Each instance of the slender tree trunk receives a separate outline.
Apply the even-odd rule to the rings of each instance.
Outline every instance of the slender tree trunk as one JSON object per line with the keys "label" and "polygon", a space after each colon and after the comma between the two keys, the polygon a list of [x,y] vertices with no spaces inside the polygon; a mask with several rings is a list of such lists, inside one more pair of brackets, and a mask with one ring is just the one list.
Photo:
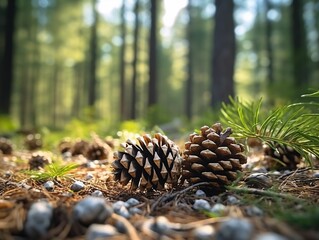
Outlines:
{"label": "slender tree trunk", "polygon": [[215,26],[214,35],[214,42],[212,58],[212,94],[211,105],[214,107],[218,107],[221,102],[229,102],[229,96],[234,96],[234,82],[233,77],[234,73],[235,53],[235,44],[234,23],[233,14],[234,8],[234,4],[233,0],[216,0]]}
{"label": "slender tree trunk", "polygon": [[308,62],[307,55],[306,39],[305,34],[305,28],[303,18],[303,1],[297,0],[293,0],[291,5],[292,9],[292,39],[293,61],[294,81],[296,87],[305,86],[308,84],[308,75],[307,66]]}
{"label": "slender tree trunk", "polygon": [[1,98],[0,105],[0,114],[4,114],[9,115],[10,113],[10,107],[12,87],[13,77],[13,58],[14,40],[13,42],[15,20],[16,4],[16,0],[7,0],[6,19],[5,18],[6,26],[5,30],[4,51],[3,64],[3,68],[1,72],[3,80],[0,81],[0,94]]}
{"label": "slender tree trunk", "polygon": [[193,96],[193,18],[192,13],[193,9],[191,0],[189,0],[187,8],[189,17],[189,20],[187,28],[188,51],[187,60],[188,61],[187,66],[188,74],[186,82],[186,91],[185,108],[185,112],[188,119],[191,119],[192,117]]}
{"label": "slender tree trunk", "polygon": [[138,52],[139,32],[139,27],[140,29],[139,22],[139,8],[140,8],[139,4],[139,0],[136,0],[134,9],[135,17],[134,37],[133,53],[132,70],[133,68],[132,81],[132,92],[131,111],[131,119],[136,119],[136,112],[137,92],[136,94],[137,88],[137,72],[138,56]]}
{"label": "slender tree trunk", "polygon": [[120,116],[121,120],[125,120],[127,117],[126,88],[126,70],[125,58],[126,52],[126,30],[125,9],[125,0],[123,0],[122,6],[121,9],[121,31],[122,45],[120,51]]}
{"label": "slender tree trunk", "polygon": [[267,15],[268,13],[271,9],[272,8],[270,0],[266,0],[265,2],[266,6],[266,18],[265,16],[266,22],[266,46],[268,62],[267,71],[267,79],[268,83],[272,84],[274,83],[273,64],[274,59],[273,58],[273,52],[272,45],[273,47],[272,40],[272,31],[273,33],[272,27],[272,23],[270,19],[269,19]]}
{"label": "slender tree trunk", "polygon": [[96,8],[97,2],[97,0],[92,0],[92,1],[93,23],[91,27],[90,46],[90,54],[89,75],[89,83],[88,88],[89,86],[88,95],[88,104],[90,107],[94,107],[96,100],[96,86],[97,78],[96,80],[97,59],[97,33],[98,17],[98,13]]}
{"label": "slender tree trunk", "polygon": [[158,99],[157,94],[157,50],[156,52],[157,44],[157,8],[158,0],[151,0],[151,24],[149,42],[149,88],[148,103],[148,107],[152,106],[156,104]]}

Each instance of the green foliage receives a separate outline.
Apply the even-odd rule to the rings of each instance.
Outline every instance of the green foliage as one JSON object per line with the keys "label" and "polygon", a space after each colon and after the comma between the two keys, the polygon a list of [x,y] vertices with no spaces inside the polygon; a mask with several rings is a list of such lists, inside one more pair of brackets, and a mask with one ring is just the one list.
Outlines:
{"label": "green foliage", "polygon": [[319,104],[313,103],[299,103],[281,106],[273,109],[267,114],[262,112],[262,100],[251,103],[245,103],[238,100],[231,99],[230,104],[223,104],[221,111],[222,121],[233,129],[234,136],[239,138],[256,137],[271,145],[275,142],[287,145],[293,148],[308,159],[308,154],[313,154],[319,157],[319,130],[317,126],[319,119],[319,113],[310,111],[314,107],[318,108]]}
{"label": "green foliage", "polygon": [[7,132],[11,132],[16,130],[17,128],[16,124],[15,124],[11,118],[12,117],[10,117],[6,115],[0,115],[0,133]]}
{"label": "green foliage", "polygon": [[69,176],[70,171],[75,170],[78,166],[78,164],[72,163],[66,164],[64,165],[60,162],[55,162],[53,163],[48,165],[44,167],[44,171],[35,170],[31,170],[25,171],[23,172],[28,175],[33,179],[39,181],[45,181],[51,179],[53,180],[59,178],[63,178]]}

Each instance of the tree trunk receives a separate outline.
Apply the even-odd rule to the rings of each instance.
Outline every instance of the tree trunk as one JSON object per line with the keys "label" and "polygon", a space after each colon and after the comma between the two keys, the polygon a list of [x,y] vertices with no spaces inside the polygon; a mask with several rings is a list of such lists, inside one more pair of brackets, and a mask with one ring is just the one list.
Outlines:
{"label": "tree trunk", "polygon": [[126,66],[125,62],[126,48],[126,29],[125,10],[125,0],[123,0],[122,6],[121,9],[121,31],[122,45],[120,51],[120,116],[121,120],[123,120],[127,119],[126,90],[125,72]]}
{"label": "tree trunk", "polygon": [[13,39],[14,31],[15,16],[16,8],[16,0],[7,0],[7,5],[5,21],[6,22],[5,33],[4,48],[4,52],[3,63],[0,65],[4,67],[1,69],[3,80],[0,81],[0,94],[1,98],[0,105],[0,114],[4,114],[9,115],[10,113],[10,107],[12,87],[13,77],[13,55],[14,43]]}
{"label": "tree trunk", "polygon": [[274,59],[273,58],[273,52],[272,45],[273,47],[272,40],[272,31],[273,33],[272,27],[272,23],[268,16],[267,15],[268,13],[271,9],[272,8],[270,0],[266,0],[265,5],[266,3],[266,18],[265,16],[266,22],[266,46],[268,62],[267,71],[267,79],[269,84],[273,84],[274,83],[273,64]]}
{"label": "tree trunk", "polygon": [[307,54],[306,39],[305,28],[303,18],[303,1],[297,0],[293,0],[291,5],[292,9],[292,39],[293,63],[294,82],[296,87],[306,86],[308,82],[307,63],[308,63]]}
{"label": "tree trunk", "polygon": [[96,80],[97,59],[97,31],[98,17],[98,13],[96,8],[97,2],[97,0],[92,0],[92,1],[93,22],[91,27],[90,46],[90,53],[89,74],[89,80],[88,89],[89,87],[88,94],[88,104],[90,107],[94,107],[96,100],[96,86],[97,78]]}
{"label": "tree trunk", "polygon": [[139,22],[139,8],[140,8],[139,4],[139,0],[136,0],[135,5],[134,11],[135,15],[134,37],[133,54],[132,68],[133,72],[132,77],[132,92],[131,111],[131,119],[136,119],[136,105],[137,99],[136,94],[137,96],[136,90],[137,92],[137,68],[138,58],[138,54],[139,48],[138,50],[139,32],[139,27],[140,29]]}
{"label": "tree trunk", "polygon": [[148,103],[148,107],[152,106],[156,104],[157,104],[157,50],[156,52],[157,45],[157,8],[158,0],[151,0],[151,10],[150,8],[151,16],[151,24],[149,42],[149,88]]}
{"label": "tree trunk", "polygon": [[191,0],[189,0],[187,8],[189,17],[189,20],[187,28],[188,51],[187,60],[187,72],[188,74],[186,82],[186,89],[185,108],[185,112],[188,119],[191,119],[192,117],[193,94],[193,18],[192,13],[193,9]]}
{"label": "tree trunk", "polygon": [[213,107],[217,107],[223,102],[229,102],[229,96],[234,96],[234,82],[233,77],[234,73],[235,51],[235,45],[234,22],[233,16],[234,4],[233,0],[216,0],[215,26],[214,35],[214,42],[212,58],[212,93],[211,104]]}

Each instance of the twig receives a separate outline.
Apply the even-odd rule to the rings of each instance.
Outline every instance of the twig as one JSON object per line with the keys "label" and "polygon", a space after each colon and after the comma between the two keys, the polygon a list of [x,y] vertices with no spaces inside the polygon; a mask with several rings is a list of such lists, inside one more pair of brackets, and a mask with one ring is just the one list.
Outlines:
{"label": "twig", "polygon": [[140,238],[137,233],[136,230],[132,224],[125,218],[121,216],[114,213],[113,213],[111,217],[111,218],[120,222],[124,225],[127,231],[127,233],[131,240],[140,240]]}
{"label": "twig", "polygon": [[168,195],[164,195],[157,199],[157,201],[153,204],[152,204],[151,208],[151,212],[153,212],[156,207],[162,202],[168,201],[174,198],[178,195],[184,194],[185,193],[190,190],[199,186],[207,185],[211,185],[210,184],[209,182],[201,182],[190,186],[184,189],[173,193]]}
{"label": "twig", "polygon": [[278,180],[285,178],[293,174],[304,172],[313,169],[310,167],[306,168],[298,169],[297,170],[284,174],[279,177]]}
{"label": "twig", "polygon": [[252,188],[243,188],[233,187],[227,186],[228,189],[238,193],[254,194],[259,195],[271,197],[278,198],[282,198],[298,202],[303,202],[306,200],[298,198],[297,198],[289,194],[279,193],[267,190],[258,189]]}

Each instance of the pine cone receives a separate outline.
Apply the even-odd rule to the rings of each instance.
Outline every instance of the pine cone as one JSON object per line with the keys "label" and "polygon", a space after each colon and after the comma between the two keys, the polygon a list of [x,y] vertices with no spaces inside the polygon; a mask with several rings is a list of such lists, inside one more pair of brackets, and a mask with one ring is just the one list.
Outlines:
{"label": "pine cone", "polygon": [[89,148],[89,142],[88,142],[84,140],[77,140],[73,145],[71,149],[70,150],[72,154],[72,156],[81,155],[85,156],[86,155]]}
{"label": "pine cone", "polygon": [[94,135],[92,136],[93,140],[92,143],[90,143],[87,151],[85,156],[86,156],[87,159],[92,160],[103,160],[108,158],[110,151],[111,153],[111,148],[106,142],[101,139],[96,135]]}
{"label": "pine cone", "polygon": [[158,189],[159,190],[163,189],[166,183],[176,185],[180,176],[181,158],[178,147],[174,143],[165,136],[161,135],[160,133],[156,133],[152,139],[151,136],[147,135],[137,138],[139,144],[134,143],[129,139],[124,145],[124,151],[120,151],[115,154],[115,159],[112,165],[114,169],[113,171],[115,180],[120,182],[123,185],[127,185],[131,180],[131,191],[139,188],[142,190]]}
{"label": "pine cone", "polygon": [[265,153],[264,160],[265,164],[268,169],[277,170],[279,171],[284,170],[293,170],[297,169],[297,165],[301,162],[302,158],[302,156],[294,149],[286,145],[281,144],[277,143],[272,143],[273,147],[265,144],[264,147],[264,155]]}
{"label": "pine cone", "polygon": [[12,154],[13,149],[12,144],[10,140],[6,138],[0,138],[0,150],[3,154],[8,155]]}
{"label": "pine cone", "polygon": [[71,147],[72,149],[73,144],[69,138],[67,138],[63,139],[63,140],[59,142],[58,147],[59,152],[62,154],[66,153],[67,152],[71,152]]}
{"label": "pine cone", "polygon": [[40,134],[36,133],[38,134],[28,134],[25,139],[24,143],[27,149],[33,151],[31,150],[35,150],[41,148],[43,143],[42,144],[42,139]]}
{"label": "pine cone", "polygon": [[182,163],[183,171],[182,181],[186,180],[192,184],[200,182],[210,182],[214,189],[222,190],[224,186],[231,183],[237,176],[237,171],[242,169],[241,163],[242,164],[246,163],[247,159],[243,153],[244,149],[243,145],[236,142],[235,138],[229,137],[232,132],[231,128],[227,128],[224,132],[220,123],[217,123],[211,126],[213,127],[203,126],[200,134],[194,133],[190,135],[190,141],[186,142],[185,145],[184,159]]}
{"label": "pine cone", "polygon": [[46,154],[41,152],[36,152],[38,153],[33,153],[30,159],[29,160],[29,166],[30,170],[37,170],[41,168],[44,168],[44,166],[51,163],[52,162],[50,157]]}

